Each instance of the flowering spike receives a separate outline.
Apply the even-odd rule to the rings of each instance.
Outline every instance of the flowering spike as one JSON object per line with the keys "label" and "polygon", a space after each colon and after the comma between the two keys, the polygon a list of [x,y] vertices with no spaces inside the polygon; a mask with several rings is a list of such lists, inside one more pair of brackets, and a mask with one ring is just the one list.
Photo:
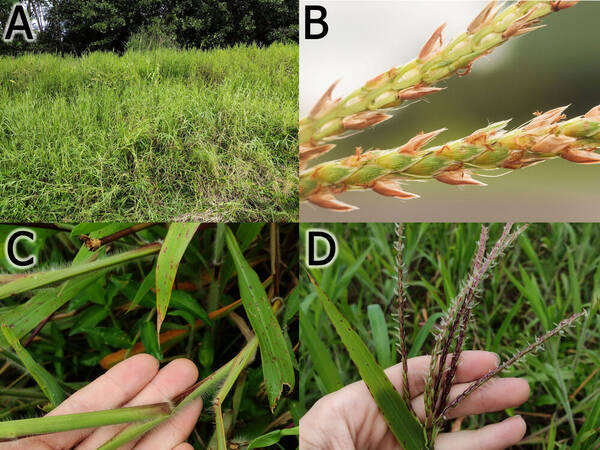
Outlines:
{"label": "flowering spike", "polygon": [[455,407],[463,401],[476,390],[492,379],[497,375],[507,368],[513,365],[528,354],[533,352],[542,345],[549,339],[571,325],[577,320],[586,314],[586,312],[580,312],[562,321],[552,330],[542,336],[537,338],[533,343],[528,345],[512,357],[495,368],[491,370],[485,375],[471,384],[465,391],[459,395],[448,405],[441,411],[441,417],[445,416],[448,411]]}
{"label": "flowering spike", "polygon": [[448,23],[444,23],[435,30],[429,39],[422,48],[418,56],[419,60],[426,61],[436,53],[442,46],[442,32]]}
{"label": "flowering spike", "polygon": [[503,8],[503,2],[490,2],[470,24],[467,31],[442,48],[442,32],[445,24],[436,29],[420,51],[417,58],[403,65],[391,69],[370,80],[341,101],[331,101],[332,86],[309,115],[301,120],[298,135],[301,146],[312,139],[316,145],[328,139],[339,137],[343,138],[349,135],[341,123],[348,116],[364,111],[373,111],[395,107],[420,96],[432,93],[435,84],[453,75],[466,75],[474,61],[489,53],[512,37],[536,30],[541,18],[561,9],[571,6],[574,2],[552,0],[539,2],[520,1]]}
{"label": "flowering spike", "polygon": [[388,183],[431,178],[451,185],[483,185],[470,176],[478,169],[503,168],[513,170],[530,166],[548,159],[560,157],[578,164],[597,164],[600,158],[600,106],[591,109],[586,115],[563,121],[566,105],[543,113],[536,113],[536,117],[525,125],[511,131],[504,130],[507,121],[494,123],[467,136],[435,147],[422,148],[444,129],[418,134],[402,146],[386,150],[373,150],[362,153],[359,158],[352,156],[324,163],[300,172],[300,201],[307,200],[310,195],[323,192],[338,193],[349,189],[362,190],[371,188],[378,181],[386,181],[374,190],[389,193],[391,188],[396,189],[397,185]]}
{"label": "flowering spike", "polygon": [[397,335],[398,339],[397,345],[402,361],[403,375],[402,396],[409,409],[412,411],[408,373],[408,352],[406,344],[405,322],[406,308],[406,300],[404,282],[403,245],[403,229],[402,224],[397,223],[395,229],[397,237],[396,246],[396,262],[397,282],[395,288],[397,299],[397,315],[398,331]]}

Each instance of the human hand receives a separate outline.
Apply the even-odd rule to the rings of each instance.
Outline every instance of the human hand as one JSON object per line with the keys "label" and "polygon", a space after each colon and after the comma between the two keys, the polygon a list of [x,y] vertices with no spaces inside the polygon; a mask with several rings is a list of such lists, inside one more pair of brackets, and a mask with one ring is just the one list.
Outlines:
{"label": "human hand", "polygon": [[[140,354],[127,359],[117,365],[88,385],[71,396],[52,411],[49,415],[60,415],[150,404],[167,401],[183,392],[197,381],[198,373],[196,366],[190,360],[180,359],[171,362],[159,371],[158,361],[150,355]],[[71,431],[38,436],[0,444],[1,450],[41,450],[74,449],[81,450],[96,449],[129,425],[123,424],[97,428]],[[135,442],[120,448],[125,449],[173,449],[180,450],[193,449],[185,441],[193,429],[202,409],[202,400],[198,399],[190,404],[178,414]]]}
{"label": "human hand", "polygon": [[[365,383],[360,380],[320,399],[300,421],[300,446],[302,450],[319,449],[398,449],[399,445],[383,418]],[[440,434],[435,441],[435,450],[501,450],[520,441],[525,434],[526,424],[520,416],[515,416],[498,423],[486,426],[481,429]],[[519,405],[526,401],[529,395],[529,386],[526,380],[519,378],[497,378],[491,380],[464,400],[456,407],[448,411],[447,417],[451,418],[502,410]],[[465,351],[460,357],[454,385],[451,389],[450,400],[454,399],[474,381],[499,365],[497,354],[483,351]],[[412,407],[422,422],[425,416],[423,393],[430,362],[429,355],[408,359],[408,375]],[[385,370],[395,388],[400,392],[403,381],[401,363]]]}

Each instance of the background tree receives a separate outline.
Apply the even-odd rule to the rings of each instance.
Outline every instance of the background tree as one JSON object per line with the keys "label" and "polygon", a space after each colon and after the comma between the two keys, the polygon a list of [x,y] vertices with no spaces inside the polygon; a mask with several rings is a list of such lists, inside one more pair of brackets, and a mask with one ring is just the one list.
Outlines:
{"label": "background tree", "polygon": [[[38,43],[26,46],[21,43],[0,46],[0,54],[13,54],[25,51],[58,51],[79,54],[88,51],[102,50],[124,52],[132,35],[148,28],[165,30],[165,42],[175,42],[182,47],[210,48],[252,43],[268,45],[276,41],[297,41],[298,27],[298,3],[294,0],[145,0],[133,2],[124,0],[31,0],[25,2],[38,32]],[[0,0],[0,21],[6,21],[14,0]]]}

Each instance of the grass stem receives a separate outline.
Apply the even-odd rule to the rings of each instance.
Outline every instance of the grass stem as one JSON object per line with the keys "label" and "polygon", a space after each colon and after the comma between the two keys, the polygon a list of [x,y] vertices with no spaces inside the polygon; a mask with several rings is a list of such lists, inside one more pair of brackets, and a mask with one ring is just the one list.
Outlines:
{"label": "grass stem", "polygon": [[169,415],[171,408],[167,402],[157,404],[91,412],[64,415],[48,416],[37,418],[24,419],[4,422],[0,422],[0,439],[12,439],[26,436],[44,434],[110,425],[153,419]]}

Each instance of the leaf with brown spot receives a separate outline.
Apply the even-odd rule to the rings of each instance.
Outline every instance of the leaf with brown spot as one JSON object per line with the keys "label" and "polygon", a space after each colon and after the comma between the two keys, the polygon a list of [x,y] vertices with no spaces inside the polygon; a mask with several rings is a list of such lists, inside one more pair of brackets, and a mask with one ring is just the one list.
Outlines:
{"label": "leaf with brown spot", "polygon": [[283,389],[283,385],[287,385],[292,390],[295,384],[295,377],[292,360],[281,329],[271,305],[265,289],[257,275],[244,257],[235,236],[228,226],[226,232],[226,243],[235,265],[237,272],[240,293],[245,310],[251,325],[259,340],[264,379],[271,410],[275,408]]}
{"label": "leaf with brown spot", "polygon": [[160,328],[166,316],[176,275],[181,259],[200,224],[198,223],[172,223],[169,227],[168,231],[159,253],[156,264],[157,329],[157,334],[160,334]]}

